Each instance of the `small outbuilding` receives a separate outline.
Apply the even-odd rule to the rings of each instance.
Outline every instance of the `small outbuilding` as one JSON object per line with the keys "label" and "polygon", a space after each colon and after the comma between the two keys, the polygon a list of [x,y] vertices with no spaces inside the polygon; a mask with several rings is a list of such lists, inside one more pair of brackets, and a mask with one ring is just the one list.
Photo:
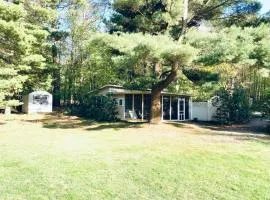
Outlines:
{"label": "small outbuilding", "polygon": [[28,113],[47,113],[52,112],[52,94],[49,93],[45,91],[35,91],[23,97],[23,112]]}

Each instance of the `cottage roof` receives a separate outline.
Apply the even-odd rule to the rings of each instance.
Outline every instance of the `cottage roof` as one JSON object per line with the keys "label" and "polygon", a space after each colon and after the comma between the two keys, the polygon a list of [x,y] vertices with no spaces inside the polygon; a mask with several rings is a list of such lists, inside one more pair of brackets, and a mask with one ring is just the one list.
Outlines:
{"label": "cottage roof", "polygon": [[[133,90],[135,89],[129,89],[122,87],[124,86],[116,85],[105,85],[103,86],[96,91],[103,92],[104,92],[112,94],[149,94],[151,93],[151,89],[137,90],[139,89]],[[166,95],[175,96],[184,96],[188,97],[192,95],[186,94],[173,93],[166,91],[162,91],[162,94]]]}

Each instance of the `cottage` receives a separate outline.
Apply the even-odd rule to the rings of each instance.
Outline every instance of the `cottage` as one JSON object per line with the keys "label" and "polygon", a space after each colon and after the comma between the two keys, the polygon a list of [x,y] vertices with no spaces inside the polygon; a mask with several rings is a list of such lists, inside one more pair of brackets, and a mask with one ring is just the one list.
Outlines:
{"label": "cottage", "polygon": [[35,91],[23,97],[23,112],[28,113],[45,113],[52,112],[52,95],[49,93],[45,91]]}
{"label": "cottage", "polygon": [[[109,94],[113,96],[117,102],[118,116],[122,120],[136,119],[143,120],[148,120],[150,116],[151,96],[151,90],[133,90],[127,89],[121,86],[115,85],[107,85],[99,89],[98,93],[101,95],[105,95]],[[161,101],[161,109],[162,111],[161,116],[161,120],[166,121],[184,121],[192,119],[192,100],[191,96],[166,92],[164,91],[162,94],[160,101]]]}

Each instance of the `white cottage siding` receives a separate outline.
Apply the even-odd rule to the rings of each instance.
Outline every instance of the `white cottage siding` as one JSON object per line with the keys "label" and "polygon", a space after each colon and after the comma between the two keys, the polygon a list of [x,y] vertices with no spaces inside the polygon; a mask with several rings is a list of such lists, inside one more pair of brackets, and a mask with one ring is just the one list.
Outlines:
{"label": "white cottage siding", "polygon": [[192,119],[196,119],[200,121],[214,121],[214,117],[216,113],[217,109],[217,107],[213,106],[211,102],[212,101],[207,101],[209,102],[192,102]]}
{"label": "white cottage siding", "polygon": [[125,96],[124,94],[120,94],[118,95],[114,95],[114,97],[112,97],[116,100],[117,106],[117,113],[118,111],[117,117],[122,120],[126,119],[125,118]]}

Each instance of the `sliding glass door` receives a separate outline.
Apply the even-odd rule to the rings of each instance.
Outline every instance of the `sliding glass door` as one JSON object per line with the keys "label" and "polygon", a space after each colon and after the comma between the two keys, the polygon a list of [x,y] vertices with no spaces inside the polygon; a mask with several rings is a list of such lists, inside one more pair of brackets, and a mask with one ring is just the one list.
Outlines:
{"label": "sliding glass door", "polygon": [[178,120],[180,121],[184,121],[185,119],[185,98],[179,98],[178,101],[179,107],[179,111]]}
{"label": "sliding glass door", "polygon": [[186,118],[186,111],[189,111],[187,110],[186,109],[186,98],[173,96],[162,96],[162,118],[163,120],[180,121],[184,121]]}

